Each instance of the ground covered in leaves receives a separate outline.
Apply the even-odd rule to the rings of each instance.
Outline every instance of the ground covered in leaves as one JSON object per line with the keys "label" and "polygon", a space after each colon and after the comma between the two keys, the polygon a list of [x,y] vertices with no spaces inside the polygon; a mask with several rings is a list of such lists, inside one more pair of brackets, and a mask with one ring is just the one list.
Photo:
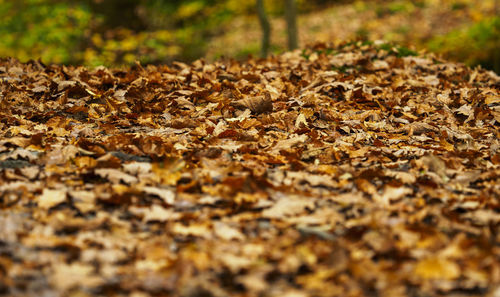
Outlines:
{"label": "ground covered in leaves", "polygon": [[329,48],[320,44],[312,48],[262,60],[234,61],[175,63],[170,66],[140,66],[124,70],[97,68],[46,66],[38,62],[22,64],[7,58],[0,61],[0,296],[278,296],[500,296],[500,95],[500,79],[495,73],[423,56],[385,44],[355,44]]}

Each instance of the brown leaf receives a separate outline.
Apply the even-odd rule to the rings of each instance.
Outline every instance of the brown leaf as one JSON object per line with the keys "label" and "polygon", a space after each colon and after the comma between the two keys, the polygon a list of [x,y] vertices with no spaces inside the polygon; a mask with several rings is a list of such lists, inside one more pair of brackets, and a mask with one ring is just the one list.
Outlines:
{"label": "brown leaf", "polygon": [[247,97],[238,101],[234,101],[230,104],[234,107],[243,109],[248,108],[253,112],[259,114],[259,113],[270,112],[273,110],[272,100],[270,95],[268,92],[264,95],[252,97]]}

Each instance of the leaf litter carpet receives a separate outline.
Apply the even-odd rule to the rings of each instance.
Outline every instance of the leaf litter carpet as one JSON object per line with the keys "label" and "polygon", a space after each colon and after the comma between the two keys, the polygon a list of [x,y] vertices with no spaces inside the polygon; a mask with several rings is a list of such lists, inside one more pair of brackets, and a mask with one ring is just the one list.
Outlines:
{"label": "leaf litter carpet", "polygon": [[500,95],[500,79],[496,74],[381,44],[355,43],[332,47],[323,44],[263,60],[233,61],[174,63],[170,66],[140,66],[122,70],[101,67],[91,70],[81,67],[47,66],[35,61],[22,64],[10,58],[0,61],[0,295],[7,296],[375,296],[500,296]]}

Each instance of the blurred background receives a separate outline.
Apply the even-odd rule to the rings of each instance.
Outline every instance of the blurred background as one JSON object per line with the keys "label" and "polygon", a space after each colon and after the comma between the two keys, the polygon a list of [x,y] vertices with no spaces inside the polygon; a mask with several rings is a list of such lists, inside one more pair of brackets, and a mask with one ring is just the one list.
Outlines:
{"label": "blurred background", "polygon": [[[249,55],[257,56],[261,55],[262,31],[257,12],[256,0],[23,0],[0,0],[0,57],[15,57],[23,62],[33,59],[40,59],[44,63],[120,66],[133,64],[137,60],[144,64],[153,63],[168,63],[175,60],[188,62],[202,57],[209,62],[223,56],[242,60]],[[296,0],[298,37],[299,48],[311,43],[328,41],[337,42],[356,39],[371,40],[382,39],[419,50],[425,50],[438,53],[449,59],[464,62],[472,66],[479,65],[500,73],[500,0]],[[278,53],[287,50],[287,23],[284,16],[286,0],[262,0],[270,30],[269,53]]]}

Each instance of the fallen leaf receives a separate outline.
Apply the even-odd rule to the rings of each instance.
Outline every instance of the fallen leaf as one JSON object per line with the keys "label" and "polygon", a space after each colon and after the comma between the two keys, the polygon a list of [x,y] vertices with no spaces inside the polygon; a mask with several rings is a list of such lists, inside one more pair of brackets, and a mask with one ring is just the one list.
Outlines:
{"label": "fallen leaf", "polygon": [[251,110],[253,112],[258,114],[261,113],[268,112],[272,111],[273,108],[271,96],[267,92],[265,95],[252,97],[248,97],[231,103],[234,107],[239,108],[245,109],[247,108]]}
{"label": "fallen leaf", "polygon": [[152,205],[150,209],[150,210],[144,212],[144,216],[143,220],[146,222],[154,221],[165,222],[165,221],[179,218],[179,215],[173,211],[158,205]]}
{"label": "fallen leaf", "polygon": [[148,194],[157,196],[162,199],[164,203],[172,205],[175,201],[175,194],[172,190],[156,187],[143,187],[142,190],[146,193]]}
{"label": "fallen leaf", "polygon": [[113,169],[103,168],[101,169],[95,169],[95,173],[100,176],[109,180],[113,183],[120,183],[120,181],[123,181],[124,183],[131,184],[137,183],[137,178],[128,174],[125,173],[117,169]]}
{"label": "fallen leaf", "polygon": [[307,209],[314,209],[314,200],[307,197],[293,196],[281,196],[277,202],[273,206],[269,208],[264,210],[262,214],[263,217],[280,219],[287,216],[291,216],[299,214],[303,212]]}
{"label": "fallen leaf", "polygon": [[237,229],[226,224],[219,222],[214,225],[214,232],[216,236],[224,240],[244,240],[245,236]]}
{"label": "fallen leaf", "polygon": [[444,259],[446,258],[429,257],[418,262],[415,267],[414,272],[417,276],[426,279],[435,279],[450,280],[455,279],[459,277],[461,273],[460,268],[456,263],[450,260]]}
{"label": "fallen leaf", "polygon": [[41,195],[37,198],[38,206],[44,209],[48,209],[66,201],[66,191],[62,190],[58,190],[44,189]]}

